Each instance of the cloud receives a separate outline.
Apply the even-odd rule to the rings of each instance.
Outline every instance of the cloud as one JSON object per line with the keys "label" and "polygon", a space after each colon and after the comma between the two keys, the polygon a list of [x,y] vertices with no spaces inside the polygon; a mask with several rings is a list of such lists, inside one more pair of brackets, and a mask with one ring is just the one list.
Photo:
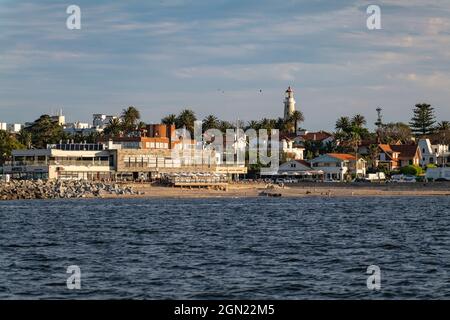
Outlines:
{"label": "cloud", "polygon": [[[135,1],[79,1],[82,11],[82,30],[72,33],[65,28],[67,3],[43,0],[38,3],[25,1],[0,3],[0,118],[15,116],[11,121],[28,121],[31,113],[48,112],[49,106],[63,105],[68,113],[88,120],[92,111],[120,110],[123,104],[135,103],[142,106],[147,117],[161,117],[167,109],[174,112],[186,105],[192,105],[203,113],[217,113],[224,118],[278,116],[284,88],[291,84],[295,86],[300,106],[307,114],[306,127],[332,126],[334,117],[355,111],[373,113],[374,106],[383,105],[387,111],[392,104],[391,117],[401,117],[407,114],[414,99],[429,99],[442,106],[449,100],[450,48],[450,2],[434,0],[381,0],[383,30],[369,31],[366,27],[366,7],[372,2],[359,0],[332,1],[318,0],[312,1],[300,0],[279,2],[264,0],[235,1],[167,0],[147,2]],[[450,110],[444,110],[441,116],[450,118]],[[219,95],[216,88],[220,88],[227,93]]]}

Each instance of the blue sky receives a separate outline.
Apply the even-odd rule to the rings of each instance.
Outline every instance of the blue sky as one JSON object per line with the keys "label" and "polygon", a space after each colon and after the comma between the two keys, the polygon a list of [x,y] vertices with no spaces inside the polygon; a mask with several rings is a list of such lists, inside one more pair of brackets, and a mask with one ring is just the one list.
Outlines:
{"label": "blue sky", "polygon": [[[18,1],[0,0],[0,122],[23,122],[33,120],[41,114],[63,109],[68,121],[90,122],[92,113],[118,114],[128,105],[138,106],[145,122],[157,122],[164,116],[187,107],[193,109],[200,118],[212,113],[226,120],[245,120],[282,116],[284,90],[290,85],[294,87],[298,107],[305,115],[304,127],[310,130],[324,129],[333,130],[336,117],[360,113],[366,116],[370,125],[375,122],[377,106],[382,106],[385,121],[409,121],[414,103],[427,102],[433,105],[440,120],[450,120],[450,0],[396,0],[374,1],[347,0],[337,1],[313,0],[309,1],[227,0],[72,1]],[[366,9],[369,4],[378,4],[382,10],[382,30],[370,31],[366,28]],[[80,5],[82,14],[82,30],[66,29],[66,7],[72,4]]]}

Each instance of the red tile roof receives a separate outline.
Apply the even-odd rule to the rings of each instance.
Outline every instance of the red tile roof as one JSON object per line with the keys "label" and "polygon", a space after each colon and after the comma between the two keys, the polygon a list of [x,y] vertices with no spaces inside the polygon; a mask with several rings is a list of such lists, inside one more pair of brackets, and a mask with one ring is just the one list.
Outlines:
{"label": "red tile roof", "polygon": [[309,132],[306,134],[301,136],[301,138],[305,141],[322,141],[332,136],[333,135],[329,133],[324,131],[320,131],[318,132]]}
{"label": "red tile roof", "polygon": [[334,158],[341,160],[348,161],[355,161],[356,159],[356,157],[355,156],[350,154],[332,153],[328,153],[327,155]]}
{"label": "red tile roof", "polygon": [[394,144],[390,145],[384,144],[380,144],[379,146],[381,150],[385,153],[391,158],[393,153],[397,153],[399,154],[397,159],[402,160],[409,160],[414,159],[417,153],[418,149],[418,145],[398,145]]}

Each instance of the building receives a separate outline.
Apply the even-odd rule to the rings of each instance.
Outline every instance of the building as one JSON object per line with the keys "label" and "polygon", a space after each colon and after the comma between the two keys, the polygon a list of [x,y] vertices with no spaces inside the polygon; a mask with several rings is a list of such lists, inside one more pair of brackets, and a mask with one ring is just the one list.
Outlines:
{"label": "building", "polygon": [[65,132],[72,135],[78,134],[83,135],[88,135],[93,132],[96,132],[96,129],[91,127],[88,123],[74,122],[76,123],[67,123],[64,127],[64,132]]}
{"label": "building", "polygon": [[146,126],[146,128],[133,134],[125,136],[103,137],[98,142],[105,143],[111,141],[115,144],[120,146],[124,149],[172,149],[178,143],[180,143],[180,139],[177,135],[175,125],[168,126],[163,124],[151,124]]}
{"label": "building", "polygon": [[298,132],[298,140],[304,143],[312,143],[321,144],[322,146],[326,146],[327,144],[332,142],[334,141],[334,137],[332,134],[325,131],[311,132],[309,132],[305,130],[301,130],[299,131]]}
{"label": "building", "polygon": [[13,124],[8,124],[7,127],[7,131],[11,132],[12,133],[19,133],[23,126],[21,125],[23,124],[19,124],[15,123]]}
{"label": "building", "polygon": [[450,162],[450,153],[448,145],[438,144],[432,144],[430,139],[420,139],[418,143],[419,148],[421,152],[420,165],[424,167],[430,164],[440,166],[445,165]]}
{"label": "building", "polygon": [[378,158],[376,162],[376,167],[384,167],[390,171],[397,170],[401,168],[410,165],[420,166],[421,152],[418,145],[395,145],[379,144],[379,153]]}
{"label": "building", "polygon": [[283,135],[280,139],[281,154],[281,158],[285,160],[285,161],[296,160],[303,160],[304,158],[304,154],[305,148],[304,148],[302,143],[298,142],[298,140],[296,140],[294,136]]}
{"label": "building", "polygon": [[318,170],[323,171],[326,179],[329,180],[343,181],[347,178],[353,175],[358,177],[362,177],[366,175],[366,161],[360,157],[357,161],[356,156],[348,154],[330,153],[320,156],[310,161],[313,170]]}
{"label": "building", "polygon": [[54,122],[58,123],[60,126],[64,126],[66,124],[66,120],[64,115],[62,109],[58,112],[58,114],[54,116],[51,116],[51,120]]}
{"label": "building", "polygon": [[[284,119],[285,121],[289,119],[292,114],[294,113],[295,109],[296,102],[294,98],[294,93],[291,87],[288,87],[288,88],[285,93],[284,108]],[[292,127],[290,131],[295,132],[297,131],[297,128]]]}
{"label": "building", "polygon": [[10,174],[13,178],[36,179],[111,180],[151,180],[160,177],[164,174],[183,173],[197,173],[224,174],[232,178],[248,172],[244,164],[232,163],[217,163],[218,156],[216,150],[202,148],[197,141],[177,136],[180,130],[175,130],[175,126],[157,125],[149,125],[139,133],[143,136],[115,137],[109,138],[96,144],[72,143],[48,145],[46,149],[16,150],[12,151],[12,161],[5,163],[3,167],[5,173]]}
{"label": "building", "polygon": [[0,130],[7,131],[8,129],[7,123],[0,122]]}
{"label": "building", "polygon": [[92,126],[95,128],[102,130],[113,120],[119,118],[116,116],[101,114],[93,114],[93,117]]}
{"label": "building", "polygon": [[59,144],[57,145],[49,145],[46,149],[14,150],[12,153],[12,161],[4,163],[3,169],[5,174],[10,174],[12,178],[35,179],[60,179],[64,180],[81,179],[92,180],[111,179],[114,169],[116,161],[116,155],[101,144]]}

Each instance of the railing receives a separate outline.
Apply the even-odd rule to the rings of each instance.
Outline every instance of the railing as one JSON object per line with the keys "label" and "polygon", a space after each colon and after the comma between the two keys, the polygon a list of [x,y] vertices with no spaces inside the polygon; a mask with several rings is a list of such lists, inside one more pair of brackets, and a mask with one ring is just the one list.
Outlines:
{"label": "railing", "polygon": [[227,183],[228,181],[229,180],[225,177],[171,177],[166,180],[170,183]]}
{"label": "railing", "polygon": [[6,161],[4,165],[9,166],[45,166],[48,164],[44,161]]}
{"label": "railing", "polygon": [[59,161],[54,160],[50,160],[49,163],[51,165],[55,165],[74,166],[110,166],[109,161],[105,161],[95,160],[96,161],[88,160],[85,161],[81,160],[57,160]]}
{"label": "railing", "polygon": [[4,166],[11,166],[15,167],[22,166],[45,166],[52,165],[73,166],[110,166],[109,161],[104,161],[94,160],[96,161],[88,160],[85,161],[81,160],[51,160],[47,161],[9,161],[5,162]]}

